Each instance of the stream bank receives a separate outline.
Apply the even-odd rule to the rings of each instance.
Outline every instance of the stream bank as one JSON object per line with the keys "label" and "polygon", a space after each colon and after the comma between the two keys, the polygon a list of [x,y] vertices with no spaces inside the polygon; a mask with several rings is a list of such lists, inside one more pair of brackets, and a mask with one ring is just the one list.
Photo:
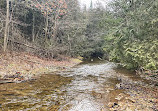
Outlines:
{"label": "stream bank", "polygon": [[119,75],[118,77],[120,81],[120,83],[116,84],[116,90],[120,90],[119,91],[117,95],[113,94],[113,90],[109,96],[111,96],[112,99],[109,101],[108,106],[109,110],[112,111],[157,111],[158,109],[158,87],[156,86],[157,82],[154,82],[150,80],[146,79],[143,78],[138,75],[134,75],[136,74],[128,76],[126,75]]}
{"label": "stream bank", "polygon": [[76,58],[64,57],[63,55],[60,59],[62,60],[60,61],[59,61],[55,59],[49,60],[51,59],[45,59],[37,57],[37,56],[26,53],[10,52],[3,54],[1,52],[0,57],[0,84],[4,83],[8,83],[17,82],[17,83],[21,82],[38,78],[41,74],[47,74],[53,72],[64,70],[68,69],[81,62],[82,62],[80,59]]}

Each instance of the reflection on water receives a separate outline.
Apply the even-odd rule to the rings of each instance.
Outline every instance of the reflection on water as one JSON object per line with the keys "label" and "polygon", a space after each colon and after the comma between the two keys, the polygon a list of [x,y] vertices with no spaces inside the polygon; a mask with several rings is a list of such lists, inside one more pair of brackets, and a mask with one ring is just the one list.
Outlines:
{"label": "reflection on water", "polygon": [[[74,111],[101,111],[106,110],[106,108],[105,103],[112,98],[108,97],[108,96],[110,92],[117,94],[119,90],[115,90],[115,85],[119,82],[117,74],[118,73],[119,69],[115,70],[113,69],[116,69],[116,65],[112,63],[103,61],[99,61],[95,62],[89,62],[83,63],[75,67],[68,71],[62,72],[55,74],[49,74],[41,76],[38,80],[24,83],[16,84],[17,83],[7,84],[1,84],[0,87],[0,110],[5,110],[3,111],[12,110],[20,110],[24,111],[33,110],[38,110],[45,111],[49,110],[54,111],[67,111],[65,110]],[[119,72],[120,73],[124,74],[127,76],[131,76],[129,72]]]}
{"label": "reflection on water", "polygon": [[72,78],[63,77],[59,75],[44,75],[38,79],[40,80],[23,83],[18,84],[14,83],[12,84],[8,84],[0,85],[0,104],[2,104],[0,109],[5,111],[10,110],[29,110],[40,109],[40,110],[49,108],[52,109],[58,109],[60,104],[63,104],[64,102],[64,98],[61,96],[63,96],[65,92],[64,91],[60,91],[60,87],[68,84],[71,82]]}

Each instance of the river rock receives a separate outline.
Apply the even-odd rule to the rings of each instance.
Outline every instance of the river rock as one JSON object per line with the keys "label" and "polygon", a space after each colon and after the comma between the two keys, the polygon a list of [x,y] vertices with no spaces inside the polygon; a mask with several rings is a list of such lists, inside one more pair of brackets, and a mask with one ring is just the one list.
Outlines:
{"label": "river rock", "polygon": [[113,102],[109,102],[108,105],[109,108],[112,108],[114,104]]}
{"label": "river rock", "polygon": [[134,109],[132,109],[129,107],[127,107],[125,111],[134,111]]}
{"label": "river rock", "polygon": [[116,89],[121,89],[122,85],[123,84],[120,83],[116,84]]}
{"label": "river rock", "polygon": [[122,93],[121,93],[114,99],[121,101],[119,100],[123,99],[126,95]]}

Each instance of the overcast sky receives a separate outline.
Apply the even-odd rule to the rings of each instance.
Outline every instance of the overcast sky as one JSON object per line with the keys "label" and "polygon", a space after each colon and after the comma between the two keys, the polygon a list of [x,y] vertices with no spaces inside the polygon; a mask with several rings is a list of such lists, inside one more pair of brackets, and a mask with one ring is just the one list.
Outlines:
{"label": "overcast sky", "polygon": [[[86,5],[88,9],[90,6],[91,0],[79,0],[81,4],[81,6]],[[110,1],[111,0],[92,0],[93,5],[95,6],[96,2],[98,1],[102,3],[104,7],[106,4],[106,3]]]}

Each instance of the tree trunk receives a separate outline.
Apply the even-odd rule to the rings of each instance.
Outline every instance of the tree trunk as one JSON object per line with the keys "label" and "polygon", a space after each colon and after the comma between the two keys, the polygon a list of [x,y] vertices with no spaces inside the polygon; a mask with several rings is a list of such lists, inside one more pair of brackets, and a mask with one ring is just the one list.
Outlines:
{"label": "tree trunk", "polygon": [[60,3],[59,5],[58,3],[59,6],[56,13],[54,21],[53,34],[54,41],[56,39],[58,28],[58,21],[59,17],[58,19],[61,7]]}
{"label": "tree trunk", "polygon": [[57,34],[57,30],[58,26],[57,28],[58,20],[59,19],[55,19],[54,26],[53,30],[54,28],[53,34],[53,38],[55,39]]}
{"label": "tree trunk", "polygon": [[6,52],[7,48],[8,40],[8,34],[9,30],[8,32],[9,26],[9,0],[6,0],[7,4],[7,8],[6,17],[6,21],[4,33],[4,50],[3,48],[4,52]]}
{"label": "tree trunk", "polygon": [[35,40],[35,30],[34,32],[35,26],[35,16],[33,11],[33,19],[32,23],[33,21],[32,32],[32,42],[36,41]]}
{"label": "tree trunk", "polygon": [[48,11],[46,14],[46,18],[45,31],[45,39],[47,40],[48,27]]}
{"label": "tree trunk", "polygon": [[69,34],[68,33],[68,38],[69,50],[69,54],[71,57],[71,42]]}

